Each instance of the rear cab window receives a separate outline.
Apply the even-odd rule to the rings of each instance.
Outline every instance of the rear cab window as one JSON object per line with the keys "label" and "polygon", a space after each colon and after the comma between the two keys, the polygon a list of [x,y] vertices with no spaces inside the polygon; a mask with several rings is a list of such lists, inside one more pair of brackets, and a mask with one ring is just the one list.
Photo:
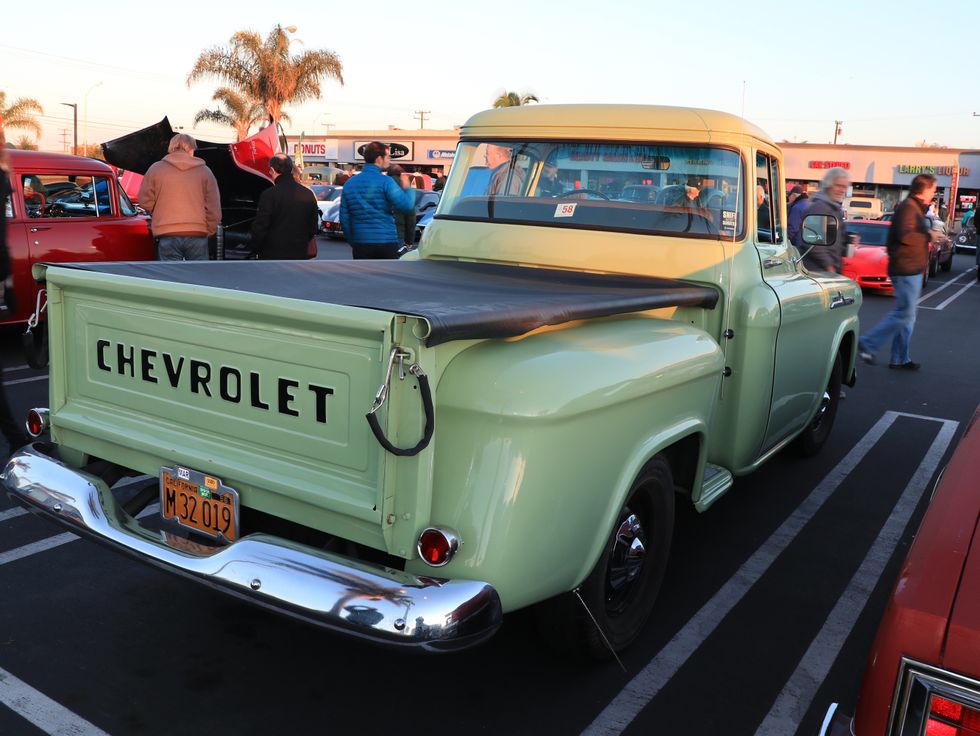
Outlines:
{"label": "rear cab window", "polygon": [[453,177],[443,194],[437,214],[439,218],[584,229],[605,230],[714,239],[742,237],[744,226],[744,181],[742,161],[737,151],[720,147],[634,143],[473,140],[460,142],[455,160]]}

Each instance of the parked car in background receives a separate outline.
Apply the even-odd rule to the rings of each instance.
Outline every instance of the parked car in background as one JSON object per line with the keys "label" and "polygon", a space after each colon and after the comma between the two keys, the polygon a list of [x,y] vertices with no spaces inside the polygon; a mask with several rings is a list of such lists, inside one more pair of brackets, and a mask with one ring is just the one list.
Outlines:
{"label": "parked car in background", "polygon": [[435,211],[440,199],[440,193],[429,190],[422,190],[416,189],[416,202],[415,209],[417,217],[421,217],[431,210]]}
{"label": "parked car in background", "polygon": [[[8,241],[17,307],[4,322],[25,322],[35,309],[39,288],[31,274],[32,265],[41,262],[120,261],[154,260],[155,248],[146,217],[140,215],[120,185],[113,168],[101,161],[78,156],[18,150],[10,150],[12,195],[4,204],[8,220]],[[24,198],[24,183],[30,184],[34,194],[29,201]]]}
{"label": "parked car in background", "polygon": [[977,251],[977,237],[976,220],[975,215],[971,215],[964,223],[962,228],[955,238],[955,249],[973,252]]}
{"label": "parked car in background", "polygon": [[327,236],[333,239],[342,239],[344,235],[340,222],[340,205],[342,197],[342,187],[341,194],[325,204],[321,209],[321,229]]}
{"label": "parked car in background", "polygon": [[949,236],[944,222],[937,217],[930,219],[930,224],[933,234],[933,239],[930,246],[929,276],[934,276],[940,268],[944,272],[951,271],[955,248],[952,240]]}
{"label": "parked car in background", "polygon": [[844,200],[844,208],[847,219],[851,220],[860,219],[880,219],[884,213],[883,205],[881,200],[877,198],[867,197],[851,197]]}
{"label": "parked car in background", "polygon": [[313,192],[316,198],[321,220],[320,225],[320,230],[323,231],[326,229],[324,225],[324,218],[332,203],[336,201],[338,204],[342,193],[342,187],[335,185],[318,184],[314,183],[308,186]]}
{"label": "parked car in background", "polygon": [[858,235],[860,242],[856,245],[852,256],[843,258],[841,272],[858,283],[864,289],[871,289],[893,294],[894,287],[888,275],[888,256],[886,246],[889,225],[870,221],[847,221],[846,225],[848,234]]}
{"label": "parked car in background", "polygon": [[934,736],[972,736],[980,732],[980,530],[980,494],[976,493],[980,466],[980,408],[970,422],[939,482],[897,579],[868,659],[855,716],[852,721],[831,705],[824,720],[820,736],[903,736],[907,734]]}
{"label": "parked car in background", "polygon": [[435,215],[436,208],[430,208],[422,215],[417,220],[415,234],[415,242],[420,242],[425,231],[432,221]]}

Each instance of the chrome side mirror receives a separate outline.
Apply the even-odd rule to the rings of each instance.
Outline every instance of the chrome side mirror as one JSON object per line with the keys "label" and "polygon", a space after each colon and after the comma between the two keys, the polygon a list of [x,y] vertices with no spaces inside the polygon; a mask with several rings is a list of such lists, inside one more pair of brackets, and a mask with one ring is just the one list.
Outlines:
{"label": "chrome side mirror", "polygon": [[829,246],[836,242],[838,235],[838,220],[830,215],[813,214],[804,217],[800,231],[802,242],[808,246],[793,262],[797,264],[816,246]]}

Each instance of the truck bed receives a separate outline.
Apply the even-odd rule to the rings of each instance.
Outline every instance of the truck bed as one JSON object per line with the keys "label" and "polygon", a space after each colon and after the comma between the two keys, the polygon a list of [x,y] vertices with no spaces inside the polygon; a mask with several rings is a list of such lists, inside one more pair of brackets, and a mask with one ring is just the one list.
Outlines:
{"label": "truck bed", "polygon": [[161,262],[69,264],[73,268],[123,276],[210,287],[412,315],[426,319],[431,329],[424,342],[429,347],[454,340],[514,337],[539,327],[575,320],[675,306],[715,307],[719,293],[713,288],[672,279],[589,273],[496,264],[421,259],[412,261],[355,261]]}

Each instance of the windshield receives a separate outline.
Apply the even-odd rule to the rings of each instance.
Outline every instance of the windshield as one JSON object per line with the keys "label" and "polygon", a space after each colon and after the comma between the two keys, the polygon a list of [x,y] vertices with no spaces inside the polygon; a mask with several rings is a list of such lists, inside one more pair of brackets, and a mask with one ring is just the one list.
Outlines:
{"label": "windshield", "polygon": [[857,222],[852,221],[847,223],[847,231],[859,236],[861,245],[872,245],[881,246],[886,244],[889,225]]}
{"label": "windshield", "polygon": [[312,185],[310,187],[318,201],[332,201],[340,195],[341,188],[329,185]]}
{"label": "windshield", "polygon": [[441,201],[438,216],[459,219],[658,234],[681,234],[704,238],[735,237],[743,232],[742,179],[741,161],[738,152],[714,147],[646,144],[465,141],[459,145],[452,172]]}

